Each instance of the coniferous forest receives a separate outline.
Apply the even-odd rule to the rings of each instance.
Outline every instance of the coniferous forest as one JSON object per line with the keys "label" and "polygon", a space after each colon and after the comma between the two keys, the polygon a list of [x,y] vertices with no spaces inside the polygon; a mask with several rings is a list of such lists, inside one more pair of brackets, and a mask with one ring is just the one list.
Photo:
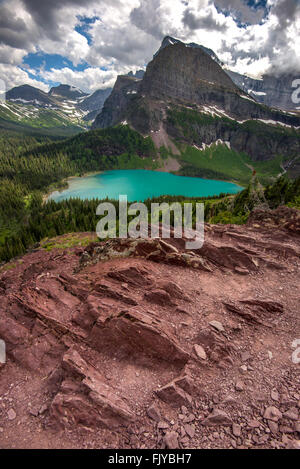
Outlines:
{"label": "coniferous forest", "polygon": [[[65,178],[72,175],[81,175],[87,172],[111,169],[130,169],[143,168],[154,169],[158,167],[157,154],[151,138],[144,138],[127,126],[120,126],[115,128],[94,131],[65,140],[55,141],[47,137],[33,137],[6,131],[0,132],[0,261],[4,262],[22,254],[46,237],[54,237],[65,233],[94,231],[97,223],[96,208],[100,201],[73,199],[57,203],[53,201],[44,202],[43,196],[50,188],[62,186]],[[213,223],[244,223],[257,203],[267,203],[272,208],[284,203],[300,207],[300,180],[290,181],[285,177],[279,178],[273,185],[269,185],[263,190],[255,176],[247,188],[236,196],[222,195],[199,200],[180,197],[163,196],[152,200],[158,202],[191,200],[192,202],[201,201],[205,202],[205,219]],[[146,202],[149,206],[151,201]]]}

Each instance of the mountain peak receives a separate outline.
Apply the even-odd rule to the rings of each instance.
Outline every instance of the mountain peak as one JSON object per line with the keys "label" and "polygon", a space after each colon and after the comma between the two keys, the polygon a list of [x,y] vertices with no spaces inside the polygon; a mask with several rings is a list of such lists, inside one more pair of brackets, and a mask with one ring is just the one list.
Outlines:
{"label": "mountain peak", "polygon": [[51,88],[49,94],[52,96],[56,96],[69,99],[74,99],[86,96],[88,96],[89,95],[78,88],[67,84],[61,84],[59,85]]}
{"label": "mountain peak", "polygon": [[193,103],[201,103],[202,101],[199,94],[204,85],[222,87],[232,91],[241,93],[239,89],[228,76],[221,67],[202,47],[198,46],[189,45],[167,36],[162,43],[162,46],[147,67],[145,75],[142,82],[142,92],[146,91],[157,98],[164,95],[170,98],[182,99],[186,102]]}
{"label": "mountain peak", "polygon": [[51,99],[48,94],[41,90],[30,85],[27,84],[19,86],[13,88],[6,93],[6,99],[12,101],[16,101],[25,104],[48,105],[51,104]]}
{"label": "mountain peak", "polygon": [[174,46],[174,45],[179,43],[188,47],[196,49],[200,49],[206,53],[216,62],[221,66],[225,65],[224,64],[218,57],[213,50],[206,47],[193,42],[191,43],[186,43],[180,40],[170,36],[166,36],[163,40],[160,48],[156,53],[154,56],[155,58],[159,52],[163,49],[169,46]]}
{"label": "mountain peak", "polygon": [[23,90],[21,89],[28,90],[36,90],[40,92],[41,92],[43,91],[39,89],[28,84],[22,84],[24,85],[20,85],[13,88],[13,89],[18,90]]}
{"label": "mountain peak", "polygon": [[169,45],[173,45],[178,42],[182,42],[181,41],[170,36],[165,36],[165,37],[162,42],[161,47],[165,47]]}

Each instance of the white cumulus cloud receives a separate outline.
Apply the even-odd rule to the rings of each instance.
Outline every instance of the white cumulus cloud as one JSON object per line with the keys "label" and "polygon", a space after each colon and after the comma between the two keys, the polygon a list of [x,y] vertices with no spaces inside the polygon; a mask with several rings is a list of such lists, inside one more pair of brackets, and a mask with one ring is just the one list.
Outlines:
{"label": "white cumulus cloud", "polygon": [[[258,7],[250,7],[245,0],[53,0],[49,1],[33,0],[1,0],[0,5],[0,77],[10,86],[23,83],[38,83],[44,90],[46,86],[41,80],[67,82],[88,91],[113,85],[115,79],[118,74],[144,67],[152,58],[165,35],[170,35],[187,42],[196,42],[214,50],[221,60],[237,71],[257,76],[267,72],[279,74],[285,72],[300,72],[300,0],[266,0],[266,8]],[[77,70],[69,67],[35,70],[27,70],[22,62],[28,53],[38,53],[43,54],[58,54],[69,60]],[[85,24],[85,30],[89,35],[81,34],[82,18],[95,18],[90,24]],[[87,64],[85,71],[78,71],[77,65]]]}

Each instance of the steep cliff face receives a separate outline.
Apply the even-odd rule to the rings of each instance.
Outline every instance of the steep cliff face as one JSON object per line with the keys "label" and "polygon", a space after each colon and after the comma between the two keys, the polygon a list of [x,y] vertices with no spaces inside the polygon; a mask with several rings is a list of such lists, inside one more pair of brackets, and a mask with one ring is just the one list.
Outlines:
{"label": "steep cliff face", "polygon": [[129,106],[132,98],[136,96],[138,92],[140,84],[140,80],[131,76],[118,76],[118,77],[112,92],[105,102],[101,113],[96,118],[93,125],[93,129],[109,127],[121,122],[126,119]]}
{"label": "steep cliff face", "polygon": [[97,90],[92,94],[81,101],[78,106],[82,110],[88,112],[83,119],[88,120],[94,120],[101,111],[106,100],[109,96],[113,88],[103,89]]}
{"label": "steep cliff face", "polygon": [[176,44],[161,49],[157,56],[149,63],[141,86],[141,91],[147,93],[155,98],[165,97],[173,99],[178,99],[192,103],[199,103],[199,91],[215,87],[222,88],[223,91],[240,92],[239,89],[222,69],[207,53],[202,50],[187,46],[181,43]]}
{"label": "steep cliff face", "polygon": [[259,119],[273,120],[292,125],[300,125],[300,119],[262,106],[237,86],[224,71],[221,66],[217,63],[203,49],[187,46],[181,43],[177,43],[163,48],[148,66],[140,88],[141,93],[153,99],[159,99],[181,103],[187,105],[191,104],[201,106],[216,106],[236,120]]}
{"label": "steep cliff face", "polygon": [[[225,72],[239,88],[254,98],[258,102],[274,108],[289,111],[294,111],[297,107],[295,103],[292,101],[293,85],[294,80],[299,78],[299,74],[291,74],[293,73],[277,75],[279,74],[265,74],[261,79],[257,79],[229,70],[212,49],[207,48],[202,45],[191,43],[186,45],[191,48],[201,49],[205,52],[216,62],[222,67]],[[164,39],[159,50],[154,56],[155,58],[162,49],[179,43],[185,45],[181,41],[167,35]]]}
{"label": "steep cliff face", "polygon": [[248,154],[253,161],[264,161],[269,160],[278,155],[285,157],[290,160],[299,156],[300,152],[300,134],[295,130],[281,126],[267,125],[266,123],[256,120],[240,123],[222,116],[208,116],[179,106],[168,110],[165,125],[168,135],[179,141],[200,147],[204,145],[209,145],[218,141],[227,142],[231,149],[238,152],[244,152]]}
{"label": "steep cliff face", "polygon": [[[257,102],[237,86],[217,62],[201,48],[177,42],[163,46],[147,67],[146,73],[141,81],[131,77],[119,77],[111,95],[106,102],[101,114],[97,118],[94,124],[94,128],[102,128],[119,123],[123,120],[129,120],[133,113],[132,103],[137,113],[138,102],[149,109],[160,107],[170,103],[188,106],[198,106],[199,111],[206,111],[206,107],[215,107],[229,117],[236,120],[260,119],[278,122],[293,126],[300,126],[300,118],[294,115],[290,115],[278,110],[271,109]],[[145,122],[137,122],[137,128],[145,128]],[[148,127],[148,132],[155,129]]]}

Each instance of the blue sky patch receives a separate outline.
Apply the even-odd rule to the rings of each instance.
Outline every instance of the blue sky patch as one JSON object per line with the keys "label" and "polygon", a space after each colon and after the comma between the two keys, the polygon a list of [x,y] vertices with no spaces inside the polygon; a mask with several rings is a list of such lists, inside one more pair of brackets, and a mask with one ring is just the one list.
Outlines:
{"label": "blue sky patch", "polygon": [[[267,16],[269,9],[267,5],[267,0],[241,0],[244,4],[250,8],[253,12],[260,10],[264,10],[264,12],[263,19]],[[242,14],[239,14],[238,10],[237,10],[235,15],[234,16],[232,10],[228,8],[228,9],[221,8],[217,5],[215,5],[217,11],[222,13],[226,16],[233,16],[236,23],[237,23],[238,27],[243,28],[247,27],[250,23],[249,23],[242,18]]]}
{"label": "blue sky patch", "polygon": [[65,57],[58,54],[45,54],[41,52],[36,53],[30,53],[23,59],[23,63],[34,69],[42,69],[49,72],[52,68],[59,69],[66,67],[73,69],[71,70],[81,71],[85,70],[89,65],[85,62],[79,64],[75,67],[69,59]]}
{"label": "blue sky patch", "polygon": [[[30,78],[37,79],[45,83],[49,81],[45,81],[39,72],[46,71],[51,71],[51,69],[62,69],[66,67],[74,71],[81,72],[87,69],[90,65],[86,62],[82,62],[76,66],[67,58],[58,54],[46,54],[40,51],[36,53],[29,53],[23,60],[24,68],[27,72]],[[76,31],[87,39],[89,46],[92,42],[89,32],[90,26],[100,19],[98,16],[90,17],[77,16],[78,22],[75,28]],[[36,71],[36,74],[29,73],[26,66],[27,66],[31,69]],[[107,70],[104,66],[102,70]]]}
{"label": "blue sky patch", "polygon": [[91,37],[89,33],[90,26],[100,19],[98,16],[90,17],[92,18],[87,17],[77,16],[77,20],[78,19],[80,23],[76,25],[75,30],[80,34],[84,36],[87,40],[89,45],[93,44],[92,43]]}
{"label": "blue sky patch", "polygon": [[[51,69],[61,69],[66,67],[78,72],[83,71],[89,67],[88,63],[84,62],[74,66],[72,62],[67,58],[58,54],[45,54],[41,52],[36,53],[30,53],[23,59],[23,63],[26,67],[20,67],[25,69],[29,77],[35,80],[37,79],[42,82],[51,86],[56,86],[60,83],[47,80],[45,80],[41,74],[44,71],[51,71]],[[35,74],[29,73],[28,67],[36,72]]]}

